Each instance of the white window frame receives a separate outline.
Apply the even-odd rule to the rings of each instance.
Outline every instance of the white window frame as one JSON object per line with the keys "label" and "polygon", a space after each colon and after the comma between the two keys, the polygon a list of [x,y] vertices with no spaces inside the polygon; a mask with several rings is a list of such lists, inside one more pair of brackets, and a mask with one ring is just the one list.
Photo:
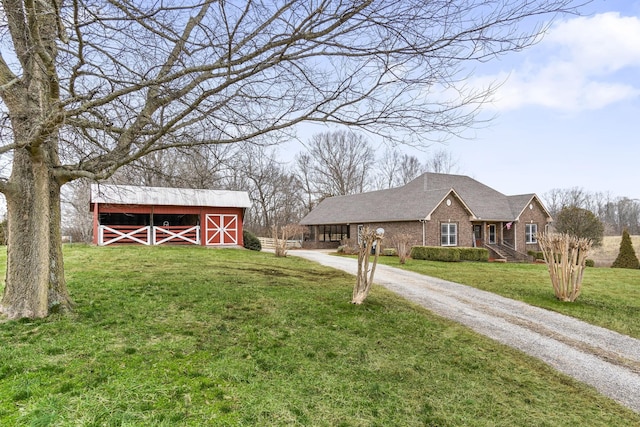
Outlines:
{"label": "white window frame", "polygon": [[440,240],[441,246],[457,246],[458,241],[457,237],[458,233],[457,228],[457,223],[440,223]]}
{"label": "white window frame", "polygon": [[526,244],[536,244],[537,240],[535,236],[537,233],[537,224],[529,223],[531,224],[525,224],[525,240]]}

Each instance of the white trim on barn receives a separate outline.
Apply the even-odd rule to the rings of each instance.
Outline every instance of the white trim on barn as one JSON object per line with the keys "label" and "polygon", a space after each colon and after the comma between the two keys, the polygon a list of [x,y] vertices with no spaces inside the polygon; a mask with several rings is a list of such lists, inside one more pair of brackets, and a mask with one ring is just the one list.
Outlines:
{"label": "white trim on barn", "polygon": [[242,231],[245,209],[251,206],[247,192],[237,191],[155,187],[148,187],[102,184],[98,185],[94,184],[91,188],[91,203],[90,208],[94,214],[94,243],[99,245],[120,244],[158,245],[163,244],[189,244],[213,246],[235,246],[243,244]]}

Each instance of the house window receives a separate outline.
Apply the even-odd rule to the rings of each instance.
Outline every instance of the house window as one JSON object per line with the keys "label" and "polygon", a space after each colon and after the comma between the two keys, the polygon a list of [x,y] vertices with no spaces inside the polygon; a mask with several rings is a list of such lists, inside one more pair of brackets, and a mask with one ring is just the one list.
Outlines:
{"label": "house window", "polygon": [[537,243],[537,240],[535,236],[537,232],[537,224],[525,224],[525,229],[526,243],[529,244],[533,244]]}
{"label": "house window", "polygon": [[457,223],[441,223],[441,246],[457,246]]}
{"label": "house window", "polygon": [[358,226],[357,224],[357,239],[358,245],[361,245],[362,243],[362,233],[364,226],[363,224],[359,224]]}
{"label": "house window", "polygon": [[325,242],[339,242],[345,239],[349,238],[349,225],[319,225],[318,228],[318,241]]}

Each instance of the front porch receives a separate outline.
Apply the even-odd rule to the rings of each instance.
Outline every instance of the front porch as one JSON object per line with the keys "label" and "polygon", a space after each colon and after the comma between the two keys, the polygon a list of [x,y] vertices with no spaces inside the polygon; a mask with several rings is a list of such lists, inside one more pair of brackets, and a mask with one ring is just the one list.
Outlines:
{"label": "front porch", "polygon": [[490,253],[490,258],[504,260],[511,262],[526,262],[531,261],[531,257],[523,251],[518,250],[517,235],[517,222],[491,221],[484,222],[474,222],[472,226],[474,239],[473,238],[474,247],[480,247],[488,249]]}

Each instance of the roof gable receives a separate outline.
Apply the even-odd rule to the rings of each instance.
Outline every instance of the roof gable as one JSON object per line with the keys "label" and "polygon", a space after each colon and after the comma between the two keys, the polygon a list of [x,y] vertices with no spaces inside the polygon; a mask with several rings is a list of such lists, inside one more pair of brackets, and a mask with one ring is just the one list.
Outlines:
{"label": "roof gable", "polygon": [[447,199],[451,196],[455,197],[464,209],[468,212],[471,217],[474,217],[474,215],[470,208],[466,204],[463,199],[459,196],[452,187],[442,198],[425,217],[426,220],[431,220],[431,217],[434,213],[445,201]]}
{"label": "roof gable", "polygon": [[524,211],[530,204],[535,203],[539,206],[546,216],[548,221],[552,220],[551,214],[549,212],[540,200],[537,195],[533,194],[527,194],[523,195],[510,196],[509,198],[512,205],[513,209],[516,214],[515,219],[518,220]]}

